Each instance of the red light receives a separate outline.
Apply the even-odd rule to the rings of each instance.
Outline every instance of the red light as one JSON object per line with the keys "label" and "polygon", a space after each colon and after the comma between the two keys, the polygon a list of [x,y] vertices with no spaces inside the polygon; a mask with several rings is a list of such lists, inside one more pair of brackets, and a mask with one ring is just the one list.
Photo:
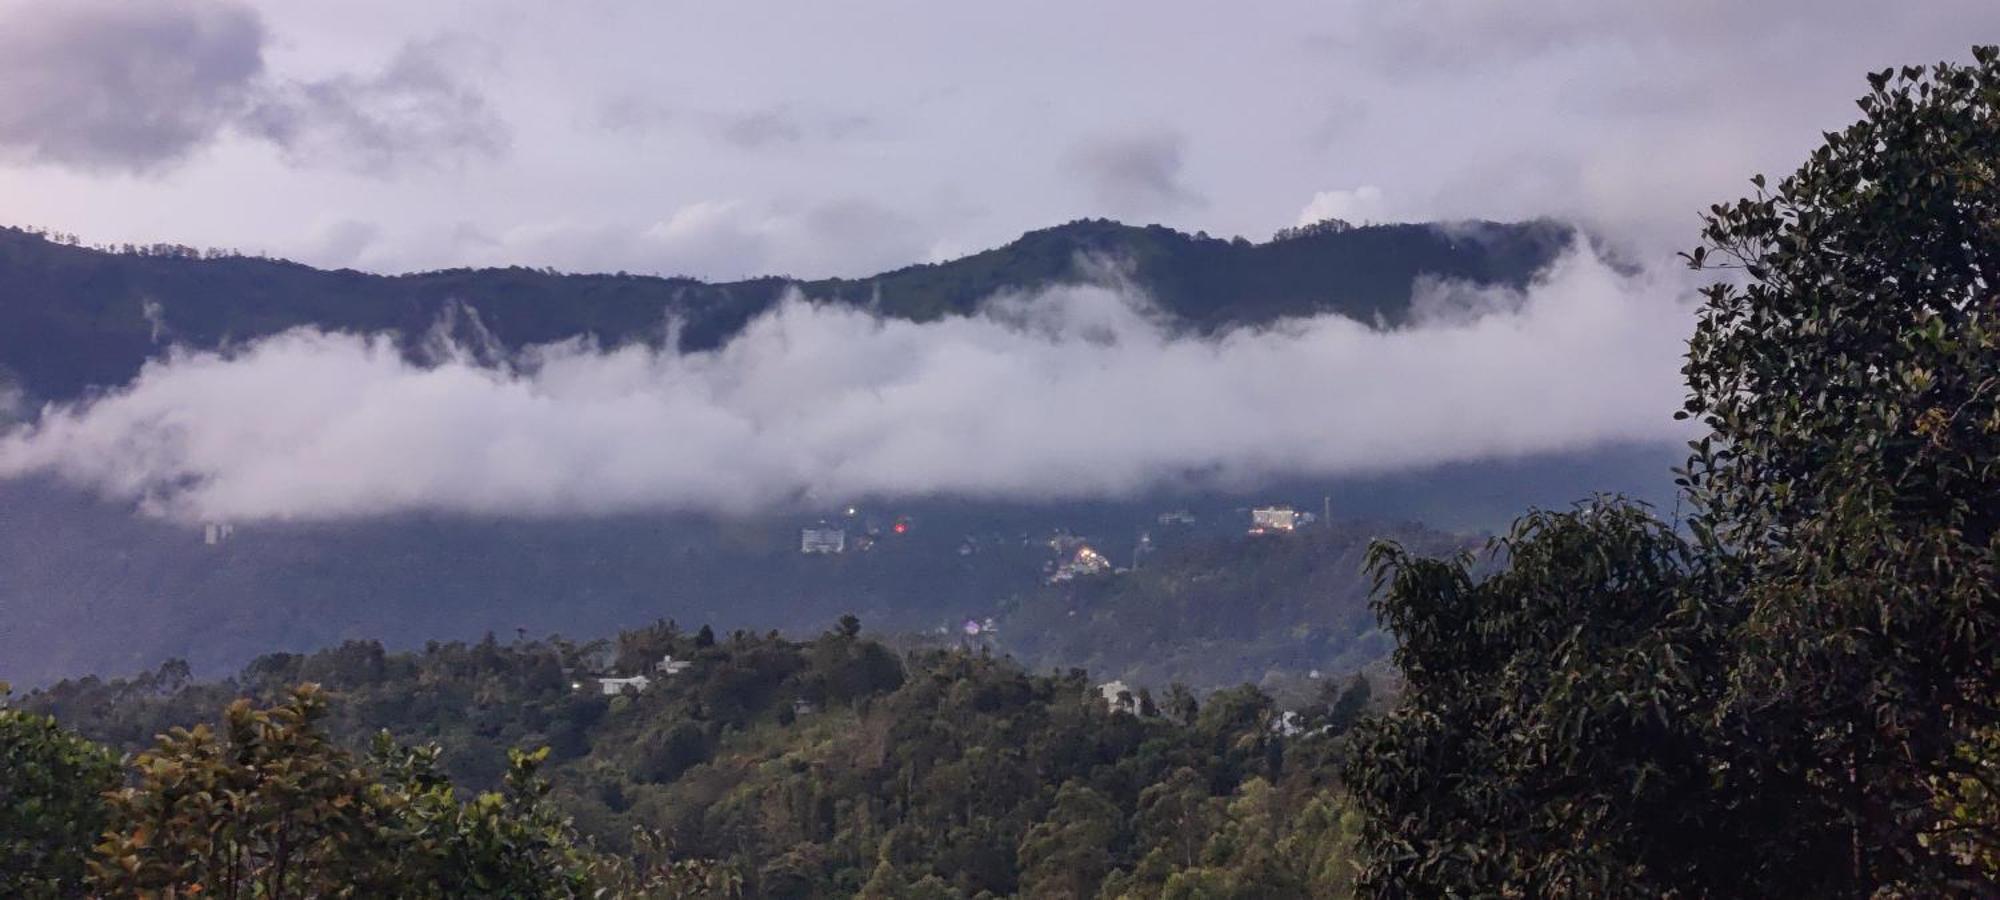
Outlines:
{"label": "red light", "polygon": [[895,534],[903,534],[908,531],[908,527],[907,523],[899,522],[892,527]]}

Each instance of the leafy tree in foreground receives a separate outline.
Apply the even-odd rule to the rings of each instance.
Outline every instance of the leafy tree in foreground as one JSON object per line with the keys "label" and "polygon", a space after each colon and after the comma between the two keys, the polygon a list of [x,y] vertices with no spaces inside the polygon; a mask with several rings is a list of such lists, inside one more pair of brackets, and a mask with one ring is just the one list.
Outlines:
{"label": "leafy tree in foreground", "polygon": [[[83,862],[106,820],[101,795],[118,785],[118,758],[106,749],[62,730],[50,717],[0,707],[0,896],[27,898],[69,896],[81,892],[85,870]],[[5,685],[0,683],[0,699],[5,697]]]}
{"label": "leafy tree in foreground", "polygon": [[1385,587],[1378,608],[1403,641],[1395,657],[1405,676],[1404,703],[1391,714],[1361,724],[1346,777],[1368,822],[1363,836],[1371,858],[1363,887],[1384,895],[1449,893],[1579,897],[1708,893],[1740,880],[1762,863],[1743,836],[1758,830],[1712,781],[1716,755],[1707,738],[1728,624],[1701,552],[1640,508],[1605,502],[1570,513],[1531,513],[1500,543],[1507,567],[1483,581],[1471,577],[1469,556],[1443,560],[1412,558],[1393,545],[1379,545],[1372,564]]}
{"label": "leafy tree in foreground", "polygon": [[454,897],[458,896],[569,897],[586,894],[588,857],[573,845],[566,823],[545,802],[547,788],[535,771],[545,753],[513,753],[505,793],[485,793],[462,805],[438,770],[436,748],[398,749],[384,738],[367,764],[330,742],[317,725],[327,715],[324,693],[308,684],[280,707],[259,711],[243,700],[228,708],[220,736],[206,726],[173,730],[135,760],[136,784],[111,795],[111,825],[90,866],[94,890],[110,896],[316,897],[327,896]]}
{"label": "leafy tree in foreground", "polygon": [[1694,264],[1741,266],[1749,280],[1714,284],[1689,352],[1687,409],[1715,432],[1698,446],[1687,472],[1705,525],[1726,539],[1755,573],[1741,599],[1745,612],[1728,721],[1732,738],[1780,749],[1774,767],[1809,781],[1849,834],[1843,867],[1852,884],[1920,893],[1992,889],[2000,819],[1954,815],[1968,806],[1946,801],[1972,784],[1991,785],[1992,732],[2000,723],[2000,48],[1981,47],[1974,63],[1873,74],[1862,121],[1828,138],[1800,170],[1750,199],[1712,208]]}
{"label": "leafy tree in foreground", "polygon": [[1712,208],[1691,265],[1741,270],[1712,288],[1688,354],[1686,410],[1713,432],[1694,444],[1684,481],[1697,511],[1684,537],[1640,511],[1617,505],[1527,517],[1504,543],[1505,569],[1477,582],[1463,560],[1421,560],[1384,546],[1374,562],[1387,587],[1377,609],[1404,641],[1396,656],[1408,682],[1404,708],[1365,726],[1348,775],[1366,823],[1364,887],[1383,894],[1911,896],[2000,893],[2000,808],[1992,799],[2000,778],[2000,363],[2000,49],[1976,48],[1976,63],[1877,73],[1860,105],[1866,118],[1828,140],[1798,172],[1749,199]]}

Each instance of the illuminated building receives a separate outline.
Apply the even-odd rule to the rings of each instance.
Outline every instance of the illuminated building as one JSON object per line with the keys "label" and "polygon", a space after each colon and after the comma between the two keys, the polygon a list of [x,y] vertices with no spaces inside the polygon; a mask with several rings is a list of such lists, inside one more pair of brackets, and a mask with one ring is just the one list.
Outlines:
{"label": "illuminated building", "polygon": [[1250,533],[1259,534],[1294,531],[1300,522],[1300,515],[1292,508],[1285,505],[1252,509],[1251,514],[1252,525]]}

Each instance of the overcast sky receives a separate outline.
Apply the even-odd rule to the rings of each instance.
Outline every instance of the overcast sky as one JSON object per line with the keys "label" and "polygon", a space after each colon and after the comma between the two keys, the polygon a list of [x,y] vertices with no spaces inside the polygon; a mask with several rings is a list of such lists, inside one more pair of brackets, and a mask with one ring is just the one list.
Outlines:
{"label": "overcast sky", "polygon": [[729,278],[761,273],[854,275],[993,246],[1033,227],[1095,215],[1261,239],[1305,217],[1393,220],[1554,215],[1581,220],[1657,253],[1691,240],[1698,208],[1739,195],[1752,172],[1789,170],[1827,130],[1850,121],[1868,69],[1967,56],[1970,43],[2000,39],[2000,4],[1987,0],[1626,4],[1584,0],[1548,2],[989,3],[872,2],[663,4],[623,2],[148,2],[0,0],[0,217],[105,241],[169,241],[268,252],[319,264],[386,270],[511,263]]}

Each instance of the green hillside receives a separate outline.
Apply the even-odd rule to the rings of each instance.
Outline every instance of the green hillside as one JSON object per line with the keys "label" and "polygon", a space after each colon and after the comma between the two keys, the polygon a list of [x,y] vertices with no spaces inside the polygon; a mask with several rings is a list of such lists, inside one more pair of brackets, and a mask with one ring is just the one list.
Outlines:
{"label": "green hillside", "polygon": [[[148,748],[156,733],[209,720],[237,696],[278,704],[299,681],[317,681],[332,695],[322,733],[357,752],[383,729],[399,744],[442,748],[432,765],[463,790],[499,790],[508,778],[508,748],[546,746],[550,799],[590,848],[644,870],[675,865],[726,875],[735,888],[647,896],[915,897],[1155,895],[1171,881],[1233,886],[1237,895],[1324,896],[1343,891],[1352,876],[1353,823],[1328,787],[1340,756],[1340,733],[1354,718],[1367,692],[1332,693],[1287,726],[1269,696],[1249,687],[1198,698],[1177,688],[1135,698],[1132,711],[1114,711],[1083,672],[1036,676],[1005,660],[963,651],[920,652],[904,658],[859,635],[852,618],[808,642],[749,634],[688,633],[666,622],[591,644],[550,641],[433,645],[418,653],[391,653],[363,641],[305,656],[281,654],[260,658],[232,680],[200,684],[173,666],[134,680],[65,682],[23,698],[19,706],[121,750]],[[606,697],[596,676],[652,673],[646,687]],[[141,861],[173,854],[165,839],[135,852]],[[654,665],[668,655],[688,666],[669,675]]]}

